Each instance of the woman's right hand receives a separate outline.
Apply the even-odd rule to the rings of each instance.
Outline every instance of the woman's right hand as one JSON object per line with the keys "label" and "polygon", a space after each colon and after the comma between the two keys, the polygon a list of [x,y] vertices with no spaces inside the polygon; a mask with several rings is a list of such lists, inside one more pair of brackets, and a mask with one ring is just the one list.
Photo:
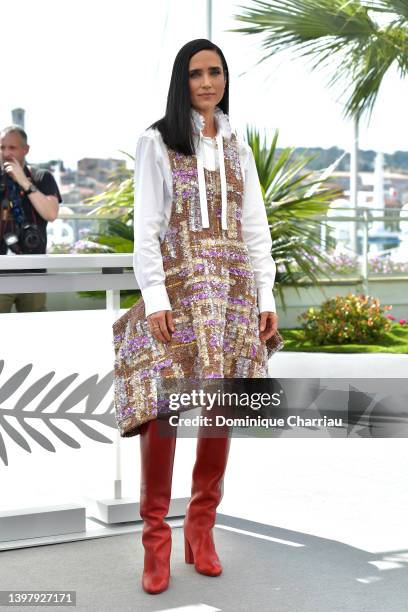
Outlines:
{"label": "woman's right hand", "polygon": [[169,342],[171,339],[171,333],[175,331],[175,327],[173,321],[173,315],[171,310],[161,310],[163,311],[158,311],[149,315],[147,319],[150,331],[154,337],[158,340],[162,342]]}

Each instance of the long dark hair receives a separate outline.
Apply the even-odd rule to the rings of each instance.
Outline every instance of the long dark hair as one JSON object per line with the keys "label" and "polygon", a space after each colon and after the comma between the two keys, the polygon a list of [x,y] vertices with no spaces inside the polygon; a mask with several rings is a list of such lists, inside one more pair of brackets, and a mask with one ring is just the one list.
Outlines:
{"label": "long dark hair", "polygon": [[191,155],[195,153],[191,120],[191,104],[189,86],[189,61],[194,54],[202,50],[213,50],[218,54],[221,60],[226,83],[223,97],[217,106],[227,115],[229,111],[229,72],[225,58],[220,48],[209,40],[205,39],[195,39],[185,44],[178,52],[174,62],[169,88],[165,115],[147,128],[157,128],[160,132],[165,143],[172,149],[186,155]]}

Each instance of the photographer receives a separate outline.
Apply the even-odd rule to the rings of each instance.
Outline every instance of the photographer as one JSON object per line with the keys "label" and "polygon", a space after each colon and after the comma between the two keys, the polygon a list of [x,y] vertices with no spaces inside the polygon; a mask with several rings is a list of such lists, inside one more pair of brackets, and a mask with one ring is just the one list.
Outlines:
{"label": "photographer", "polygon": [[[51,172],[43,169],[36,169],[27,165],[25,158],[30,149],[25,131],[21,127],[12,125],[0,131],[0,255],[13,254],[45,254],[47,243],[46,228],[48,221],[54,221],[58,215],[59,204],[62,200],[57,184]],[[0,313],[10,312],[14,302],[18,312],[45,311],[46,293],[31,293],[9,294],[0,293]],[[0,270],[0,292],[1,290],[1,275],[8,273],[25,273],[33,270]],[[45,268],[34,272],[46,272]]]}

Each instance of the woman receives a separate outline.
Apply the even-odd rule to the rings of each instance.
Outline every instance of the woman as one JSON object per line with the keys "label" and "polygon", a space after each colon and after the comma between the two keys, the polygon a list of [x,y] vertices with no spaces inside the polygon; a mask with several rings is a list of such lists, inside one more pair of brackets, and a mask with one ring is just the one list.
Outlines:
{"label": "woman", "polygon": [[[173,427],[160,419],[160,425],[167,428],[166,435],[158,436],[160,410],[159,393],[161,381],[171,378],[255,378],[268,376],[267,363],[269,355],[276,349],[277,315],[272,291],[276,267],[271,255],[271,237],[253,155],[249,146],[232,132],[228,118],[229,92],[228,68],[222,51],[210,41],[198,38],[184,45],[176,56],[171,77],[165,116],[145,130],[138,140],[135,169],[134,250],[134,270],[143,298],[114,324],[115,368],[115,405],[118,427],[122,438],[140,434],[141,464],[141,490],[140,513],[144,521],[142,541],[145,549],[143,589],[152,594],[167,589],[170,573],[171,529],[164,520],[169,508],[176,438]],[[198,437],[196,462],[193,470],[192,493],[184,521],[185,561],[194,564],[197,572],[217,577],[222,570],[211,533],[220,500],[230,444],[229,430],[222,437],[203,437]]]}

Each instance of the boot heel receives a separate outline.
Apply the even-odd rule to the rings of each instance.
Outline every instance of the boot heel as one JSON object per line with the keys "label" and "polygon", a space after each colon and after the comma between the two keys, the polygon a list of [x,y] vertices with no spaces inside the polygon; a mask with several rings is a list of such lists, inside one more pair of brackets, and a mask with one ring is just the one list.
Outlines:
{"label": "boot heel", "polygon": [[192,550],[190,545],[186,537],[184,537],[185,553],[185,562],[189,564],[193,564],[194,562],[194,558]]}

